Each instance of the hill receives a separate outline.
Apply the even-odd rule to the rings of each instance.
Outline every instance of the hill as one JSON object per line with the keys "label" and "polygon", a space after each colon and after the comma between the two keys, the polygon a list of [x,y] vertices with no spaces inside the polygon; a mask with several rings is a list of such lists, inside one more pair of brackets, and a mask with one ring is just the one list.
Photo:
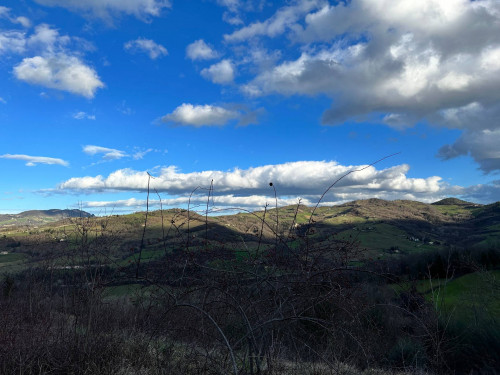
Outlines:
{"label": "hill", "polygon": [[31,210],[22,212],[18,214],[0,214],[0,228],[4,227],[23,226],[37,226],[57,221],[68,218],[85,217],[92,217],[95,215],[76,209],[67,209],[63,210],[57,209],[52,209],[48,210]]}
{"label": "hill", "polygon": [[16,215],[1,215],[0,220],[6,238],[5,244],[20,243],[16,251],[25,253],[37,243],[38,253],[43,257],[42,239],[47,235],[51,243],[69,238],[75,230],[75,220],[59,220],[63,218],[76,217],[91,218],[86,225],[93,228],[93,232],[113,239],[113,255],[121,259],[133,256],[129,250],[139,251],[142,237],[153,258],[162,256],[166,250],[187,247],[194,250],[204,248],[208,242],[218,247],[220,243],[234,251],[250,251],[279,242],[290,248],[297,248],[303,245],[306,238],[319,246],[327,246],[340,241],[354,241],[373,258],[385,259],[429,251],[437,251],[451,247],[468,248],[479,246],[497,246],[500,241],[500,203],[481,205],[445,200],[438,204],[429,204],[406,200],[387,201],[379,199],[368,199],[349,202],[337,206],[319,207],[313,212],[313,208],[302,205],[281,207],[264,211],[248,212],[222,216],[208,216],[181,209],[173,209],[149,212],[146,228],[144,232],[145,212],[105,217],[96,217],[78,210],[29,211]]}
{"label": "hill", "polygon": [[[500,202],[488,205],[463,204],[452,200],[432,204],[403,200],[390,201],[369,198],[335,206],[314,208],[299,205],[221,216],[210,216],[181,208],[102,217],[74,217],[34,227],[16,226],[3,229],[0,235],[0,275],[3,289],[0,298],[9,327],[18,327],[19,347],[26,348],[30,359],[37,348],[43,348],[38,355],[45,361],[48,342],[58,370],[60,353],[69,358],[97,342],[89,358],[101,358],[100,353],[132,353],[139,349],[142,356],[153,343],[159,350],[143,363],[159,364],[170,373],[183,373],[171,359],[193,363],[202,351],[210,357],[202,357],[201,369],[209,363],[223,364],[224,368],[214,373],[231,374],[227,352],[234,353],[236,365],[249,370],[233,373],[256,374],[257,364],[278,363],[284,358],[271,356],[275,342],[298,358],[316,361],[340,347],[343,361],[351,360],[353,366],[365,366],[367,362],[356,362],[357,358],[372,358],[369,364],[400,369],[423,363],[422,369],[468,374],[472,368],[498,368],[499,339],[498,270],[500,262]],[[436,343],[434,332],[444,318],[448,324]],[[442,344],[459,341],[465,345],[451,347],[437,357]],[[89,343],[65,353],[69,343],[82,343]],[[3,358],[15,358],[19,350],[14,346]],[[40,217],[42,212],[25,213],[25,218]],[[58,211],[52,211],[43,217],[59,218]],[[327,373],[301,371],[296,374]],[[204,369],[192,373],[205,374]]]}
{"label": "hill", "polygon": [[476,205],[476,204],[462,200],[455,198],[446,198],[439,201],[432,203],[432,205],[448,205],[467,206],[472,206]]}
{"label": "hill", "polygon": [[[295,234],[307,231],[309,227],[314,227],[316,241],[327,238],[333,234],[338,238],[355,238],[362,246],[376,254],[409,253],[441,248],[452,245],[461,247],[466,246],[485,245],[500,238],[500,204],[480,205],[472,203],[444,204],[455,202],[448,199],[437,205],[405,200],[387,201],[379,199],[368,199],[349,202],[338,206],[319,207],[311,218],[312,208],[304,206],[294,206],[282,207],[278,209],[280,232],[285,234],[293,225]],[[242,234],[260,234],[262,212],[217,217],[212,220]],[[273,223],[276,219],[276,209],[266,211],[267,221]],[[272,231],[264,227],[264,235],[273,236]]]}

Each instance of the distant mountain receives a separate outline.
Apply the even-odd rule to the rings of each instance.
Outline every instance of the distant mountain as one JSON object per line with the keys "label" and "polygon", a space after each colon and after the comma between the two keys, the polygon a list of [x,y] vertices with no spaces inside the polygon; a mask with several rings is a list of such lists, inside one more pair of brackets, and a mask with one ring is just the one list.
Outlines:
{"label": "distant mountain", "polygon": [[56,209],[52,209],[48,210],[31,210],[22,212],[18,214],[0,214],[0,227],[17,226],[21,225],[34,226],[46,224],[68,218],[81,217],[93,217],[94,215],[84,211],[76,209],[69,210],[69,209],[64,210]]}

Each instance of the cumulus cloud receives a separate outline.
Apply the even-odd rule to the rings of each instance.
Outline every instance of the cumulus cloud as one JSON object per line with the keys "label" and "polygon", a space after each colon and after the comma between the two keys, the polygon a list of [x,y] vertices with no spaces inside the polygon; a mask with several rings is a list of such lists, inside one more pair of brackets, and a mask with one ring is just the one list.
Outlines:
{"label": "cumulus cloud", "polygon": [[86,113],[86,112],[81,111],[73,114],[73,118],[77,120],[82,120],[86,119],[90,120],[94,120],[96,119],[95,115],[91,115]]}
{"label": "cumulus cloud", "polygon": [[206,68],[201,71],[201,75],[205,78],[212,81],[213,83],[224,84],[228,84],[233,82],[235,73],[235,67],[233,63],[229,59],[225,59],[217,63],[212,65],[208,68]]}
{"label": "cumulus cloud", "polygon": [[[24,54],[31,53],[33,57],[26,57],[14,67],[13,72],[16,78],[31,84],[64,91],[90,98],[94,97],[96,91],[105,86],[94,69],[83,62],[81,58],[83,50],[90,50],[94,47],[88,42],[80,38],[73,38],[66,35],[60,35],[59,31],[45,24],[37,26],[31,34],[19,31],[0,31],[0,53],[9,53]],[[71,51],[70,47],[77,44],[81,50]]]}
{"label": "cumulus cloud", "polygon": [[212,105],[196,105],[184,103],[182,105],[176,108],[173,112],[162,117],[162,122],[171,122],[182,125],[187,125],[197,127],[215,125],[224,125],[230,121],[238,118],[242,115],[239,112]]}
{"label": "cumulus cloud", "polygon": [[[414,200],[431,203],[446,197],[453,196],[479,203],[490,203],[500,200],[500,180],[466,187],[449,185],[438,176],[419,178],[408,178],[409,166],[405,164],[379,169],[374,166],[345,166],[332,161],[302,161],[244,169],[236,168],[228,171],[212,170],[183,173],[174,166],[165,167],[159,170],[150,181],[150,186],[168,197],[162,199],[162,207],[173,207],[186,206],[190,201],[192,209],[205,210],[208,188],[213,180],[213,188],[211,192],[216,210],[234,207],[254,210],[261,209],[267,204],[275,204],[273,188],[268,185],[272,182],[278,194],[278,206],[297,204],[299,197],[302,204],[311,206],[316,204],[324,191],[334,181],[352,171],[324,196],[321,205],[332,205],[360,199],[377,198],[389,200],[401,199]],[[60,184],[52,193],[136,192],[147,193],[149,176],[148,172],[129,169],[120,169],[106,176],[99,175],[72,178]],[[84,207],[92,208],[119,207],[126,208],[135,207],[141,210],[147,202],[143,199],[132,198],[124,200],[83,202]],[[150,207],[160,207],[160,200],[149,200]]]}
{"label": "cumulus cloud", "polygon": [[160,44],[158,44],[152,40],[141,38],[137,38],[139,39],[129,41],[124,44],[124,48],[128,51],[133,53],[138,52],[144,52],[148,54],[150,58],[154,60],[159,57],[168,55],[168,52],[166,48]]}
{"label": "cumulus cloud", "polygon": [[[392,200],[398,199],[417,200],[428,203],[432,203],[449,196],[456,196],[468,201],[487,204],[500,201],[500,179],[486,184],[474,185],[469,187],[451,186],[442,186],[440,190],[432,194],[420,195],[409,192],[393,191],[379,192],[375,193],[355,190],[340,192],[335,192],[325,200],[319,204],[325,206],[345,203],[349,201],[376,197],[381,199]],[[149,208],[172,207],[185,207],[189,204],[191,210],[205,212],[206,208],[207,196],[206,192],[200,194],[186,195],[173,198],[169,196],[161,200],[155,199],[146,200],[134,198],[112,201],[89,201],[80,203],[86,209],[110,208],[128,210],[143,210],[148,202]],[[217,194],[211,198],[210,213],[225,213],[233,209],[257,210],[261,210],[267,205],[275,205],[274,195],[248,195],[244,196],[231,194]],[[295,205],[299,202],[297,197],[278,197],[277,202],[278,206]],[[312,206],[317,203],[319,197],[315,195],[300,199],[301,204]]]}
{"label": "cumulus cloud", "polygon": [[17,78],[31,84],[38,85],[49,88],[65,91],[88,98],[93,98],[97,89],[105,87],[94,69],[86,65],[77,56],[70,56],[60,52],[59,54],[47,57],[41,56],[37,56],[30,58],[24,58],[21,63],[14,67],[14,73]]}
{"label": "cumulus cloud", "polygon": [[186,55],[189,59],[194,60],[207,60],[217,58],[218,56],[217,52],[212,49],[212,47],[205,43],[204,40],[200,39],[190,44],[186,48]]}
{"label": "cumulus cloud", "polygon": [[[381,122],[394,127],[409,127],[422,120],[444,127],[465,129],[464,137],[474,134],[478,136],[485,130],[493,132],[500,127],[500,16],[500,2],[491,0],[451,0],[446,2],[435,0],[414,1],[410,0],[390,1],[353,0],[334,4],[302,1],[279,10],[268,20],[250,25],[226,36],[227,41],[243,41],[260,36],[277,37],[285,34],[294,43],[300,45],[300,56],[283,61],[261,70],[256,77],[241,88],[246,94],[256,96],[272,94],[314,96],[322,93],[332,98],[332,107],[325,111],[321,121],[325,124],[341,124],[348,120],[368,120]],[[480,162],[484,156],[472,147],[466,151],[486,170],[496,163]],[[290,7],[304,6],[302,13]],[[463,147],[472,146],[472,142],[462,142]]]}
{"label": "cumulus cloud", "polygon": [[[94,69],[83,62],[81,58],[84,51],[89,51],[94,49],[93,45],[84,39],[60,34],[58,30],[46,24],[41,24],[36,27],[31,34],[23,31],[0,31],[0,53],[31,54],[36,56],[25,58],[13,68],[13,73],[16,78],[31,84],[68,92],[88,98],[93,98],[97,90],[105,86]],[[95,116],[81,112],[73,114],[74,119],[84,119],[95,120]],[[27,26],[28,19],[18,17],[16,22]],[[45,98],[49,97],[47,93],[43,92],[39,95]],[[78,46],[76,50],[71,50],[70,47]]]}
{"label": "cumulus cloud", "polygon": [[20,154],[5,154],[0,156],[0,158],[6,159],[21,160],[26,162],[26,166],[30,166],[31,167],[40,164],[54,165],[69,166],[69,164],[67,161],[57,158],[46,157],[38,156],[32,156]]}
{"label": "cumulus cloud", "polygon": [[[282,199],[296,199],[300,196],[310,202],[315,202],[332,182],[352,170],[360,169],[360,166],[344,166],[332,161],[302,161],[244,169],[236,168],[228,171],[212,170],[198,172],[182,173],[175,166],[163,167],[151,182],[152,186],[160,192],[165,192],[172,195],[188,195],[199,186],[208,187],[213,179],[214,198],[218,199],[222,196],[246,197],[258,196],[267,197],[274,195],[268,183],[272,181]],[[372,166],[351,174],[341,180],[326,198],[325,202],[375,197],[393,199],[404,197],[410,199],[430,199],[444,195],[445,186],[440,177],[408,178],[409,165],[399,165],[380,170]],[[148,172],[128,169],[120,169],[105,177],[101,175],[71,178],[58,186],[57,191],[61,192],[68,191],[93,192],[98,191],[134,191],[147,192]]]}
{"label": "cumulus cloud", "polygon": [[170,1],[166,0],[88,0],[84,1],[78,0],[34,0],[39,4],[52,7],[59,6],[78,13],[82,13],[110,21],[112,16],[124,14],[127,15],[132,15],[142,20],[147,21],[152,17],[156,17],[160,16],[163,10],[170,7]]}
{"label": "cumulus cloud", "polygon": [[115,149],[92,145],[87,145],[83,147],[83,152],[89,155],[93,156],[98,154],[102,154],[102,159],[106,161],[115,160],[120,159],[128,155],[123,151]]}

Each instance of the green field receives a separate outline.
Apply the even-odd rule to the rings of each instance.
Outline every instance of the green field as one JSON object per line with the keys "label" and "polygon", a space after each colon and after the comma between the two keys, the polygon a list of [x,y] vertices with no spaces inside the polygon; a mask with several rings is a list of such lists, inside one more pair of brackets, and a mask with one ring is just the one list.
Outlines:
{"label": "green field", "polygon": [[360,241],[361,246],[368,249],[376,251],[380,255],[388,253],[403,254],[407,254],[424,251],[441,249],[440,246],[427,244],[421,241],[416,242],[408,239],[408,233],[400,229],[393,225],[382,223],[374,223],[372,224],[358,225],[355,229],[351,229],[340,232],[339,237],[345,239],[352,239]]}
{"label": "green field", "polygon": [[436,308],[444,313],[448,314],[463,322],[470,322],[481,317],[495,320],[497,324],[500,323],[500,270],[492,270],[494,271],[477,272],[469,274],[450,280],[441,279],[425,280],[421,280],[394,285],[394,289],[398,292],[409,289],[410,285],[414,285],[419,293],[423,294],[427,301],[431,302]]}

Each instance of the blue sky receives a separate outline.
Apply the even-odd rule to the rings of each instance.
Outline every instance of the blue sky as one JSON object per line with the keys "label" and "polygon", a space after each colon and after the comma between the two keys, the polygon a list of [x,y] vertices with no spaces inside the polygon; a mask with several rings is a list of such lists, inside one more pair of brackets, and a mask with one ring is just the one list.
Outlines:
{"label": "blue sky", "polygon": [[[346,173],[394,153],[400,153],[345,178],[324,199],[325,205],[366,198],[407,199],[431,202],[451,195],[484,204],[500,200],[500,2],[492,0],[395,0],[355,0],[342,2],[322,0],[265,1],[261,0],[0,0],[0,213],[14,213],[29,209],[80,208],[98,214],[144,210],[149,172],[165,207],[185,207],[194,189],[208,187],[213,179],[215,206],[257,209],[274,202],[273,182],[281,204],[315,203],[332,181]],[[206,190],[196,189],[191,199],[194,205],[206,203]],[[158,195],[151,196],[153,208],[159,208]]]}

